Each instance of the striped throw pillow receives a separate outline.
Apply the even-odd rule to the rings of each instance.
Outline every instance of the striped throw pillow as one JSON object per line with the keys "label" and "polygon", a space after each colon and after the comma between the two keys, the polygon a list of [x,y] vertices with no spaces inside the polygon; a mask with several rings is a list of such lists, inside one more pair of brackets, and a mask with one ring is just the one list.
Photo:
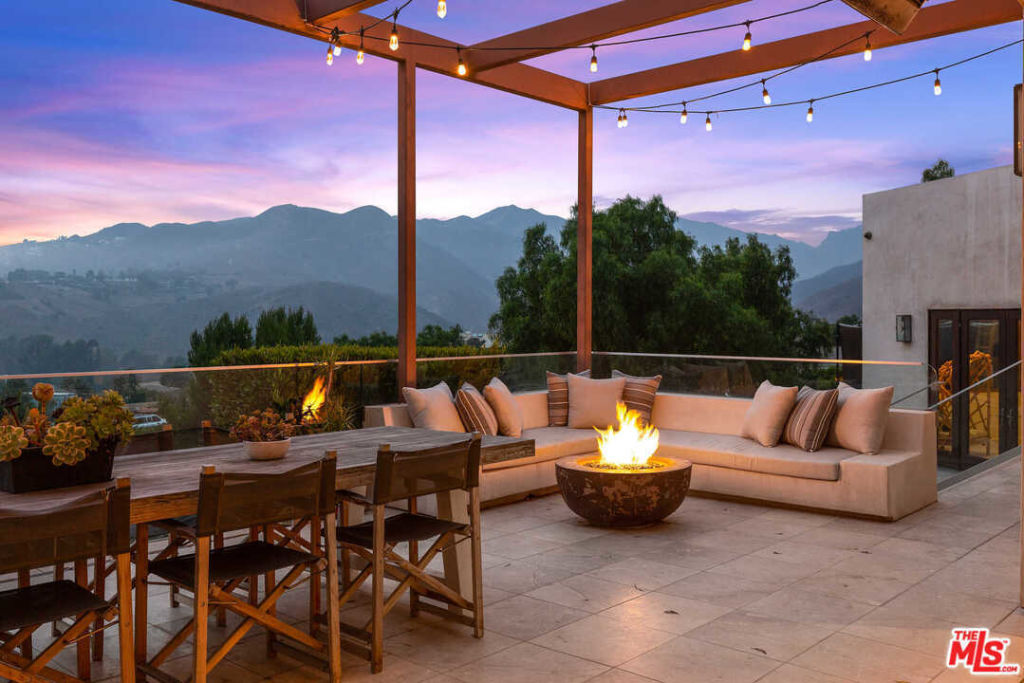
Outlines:
{"label": "striped throw pillow", "polygon": [[[568,396],[568,387],[567,374],[557,374],[550,371],[546,372],[548,392],[548,406],[549,426],[567,426],[569,409]],[[577,374],[583,377],[590,377],[590,369]]]}
{"label": "striped throw pillow", "polygon": [[459,415],[467,430],[471,432],[477,432],[487,435],[498,435],[498,422],[495,414],[483,395],[472,385],[467,382],[457,392],[455,402]]}
{"label": "striped throw pillow", "polygon": [[628,375],[617,370],[613,370],[612,374],[613,378],[621,377],[627,379],[623,393],[623,401],[628,409],[638,412],[646,425],[651,422],[653,406],[656,394],[662,379],[661,375],[650,377],[639,377]]}
{"label": "striped throw pillow", "polygon": [[782,440],[805,451],[812,452],[819,450],[823,445],[837,413],[839,393],[837,389],[827,390],[815,390],[805,386],[799,390],[796,403],[785,426]]}

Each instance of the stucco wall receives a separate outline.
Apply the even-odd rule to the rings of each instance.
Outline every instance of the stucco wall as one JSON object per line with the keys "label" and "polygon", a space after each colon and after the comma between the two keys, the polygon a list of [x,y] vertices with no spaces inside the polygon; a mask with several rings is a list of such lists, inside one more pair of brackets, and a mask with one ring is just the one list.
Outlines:
{"label": "stucco wall", "polygon": [[[1007,308],[1020,306],[1021,274],[1021,181],[1008,166],[863,196],[864,231],[872,233],[872,240],[864,240],[863,285],[864,359],[928,361],[928,310],[942,308]],[[897,314],[912,314],[913,342],[896,342],[895,327]]]}

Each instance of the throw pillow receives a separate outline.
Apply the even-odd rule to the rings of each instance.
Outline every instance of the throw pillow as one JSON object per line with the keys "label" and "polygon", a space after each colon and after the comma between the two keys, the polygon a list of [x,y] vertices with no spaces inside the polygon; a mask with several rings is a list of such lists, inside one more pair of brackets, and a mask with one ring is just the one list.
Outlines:
{"label": "throw pillow", "polygon": [[746,413],[742,427],[741,436],[755,440],[765,447],[773,447],[778,444],[787,421],[796,401],[798,387],[777,387],[765,379],[756,391],[751,404]]}
{"label": "throw pillow", "polygon": [[522,433],[524,420],[522,412],[516,400],[506,385],[499,378],[493,378],[484,389],[484,395],[495,415],[497,420],[499,434],[507,436],[520,437]]}
{"label": "throw pillow", "polygon": [[782,440],[805,451],[812,452],[819,450],[824,443],[836,414],[838,403],[838,389],[826,390],[817,390],[804,386],[799,391],[795,405],[786,424]]}
{"label": "throw pillow", "polygon": [[466,432],[465,428],[459,416],[450,390],[446,383],[441,382],[435,386],[427,389],[417,389],[405,386],[402,390],[410,417],[415,427],[454,432]]}
{"label": "throw pillow", "polygon": [[475,387],[467,382],[463,384],[456,394],[455,404],[463,423],[467,430],[493,436],[498,434],[498,424],[497,417],[485,398]]}
{"label": "throw pillow", "polygon": [[881,450],[894,390],[893,386],[876,389],[863,389],[859,390],[841,382],[838,387],[838,407],[837,414],[828,438],[828,444],[865,454],[875,454]]}
{"label": "throw pillow", "polygon": [[[547,371],[547,377],[549,426],[566,426],[568,422],[568,415],[569,407],[567,374],[562,375]],[[582,377],[590,377],[590,369],[577,374]]]}
{"label": "throw pillow", "polygon": [[644,424],[651,423],[652,412],[656,394],[662,379],[661,375],[650,377],[641,377],[629,375],[613,369],[612,378],[622,377],[626,379],[622,400],[629,409],[639,413]]}
{"label": "throw pillow", "polygon": [[593,379],[571,374],[567,376],[569,405],[568,418],[568,428],[605,428],[617,424],[616,405],[621,401],[626,381],[623,377],[607,379]]}

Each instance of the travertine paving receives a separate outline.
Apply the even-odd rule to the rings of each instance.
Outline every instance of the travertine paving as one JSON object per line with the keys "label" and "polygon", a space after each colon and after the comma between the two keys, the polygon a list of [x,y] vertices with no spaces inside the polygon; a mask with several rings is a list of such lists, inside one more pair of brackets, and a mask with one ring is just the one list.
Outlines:
{"label": "travertine paving", "polygon": [[[956,681],[972,679],[964,670],[946,670],[944,661],[951,627],[984,626],[1013,639],[1008,660],[1024,664],[1024,611],[1017,609],[1020,460],[1014,460],[943,491],[937,504],[892,524],[691,497],[665,524],[633,531],[607,531],[586,526],[569,512],[557,495],[488,510],[483,513],[487,635],[475,641],[468,629],[424,615],[414,620],[398,607],[387,620],[385,672],[373,677],[364,662],[346,654],[346,681],[498,681],[700,682]],[[324,681],[322,674],[282,656],[268,661],[261,633],[249,637],[213,672],[215,681]],[[187,608],[171,609],[154,588],[151,647],[157,647],[188,614]],[[282,612],[298,622],[305,618],[305,592],[299,589],[282,602]],[[111,639],[107,661],[97,667],[95,678],[116,670],[116,648]],[[365,598],[345,611],[348,619],[368,614]],[[73,652],[67,652],[62,664],[73,665]],[[187,658],[175,661],[183,673]],[[211,640],[224,631],[213,627]]]}

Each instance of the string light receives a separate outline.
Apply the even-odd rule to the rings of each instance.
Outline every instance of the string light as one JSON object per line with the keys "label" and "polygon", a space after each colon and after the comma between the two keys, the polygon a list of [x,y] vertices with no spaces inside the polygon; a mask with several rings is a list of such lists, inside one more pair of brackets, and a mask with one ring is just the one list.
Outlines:
{"label": "string light", "polygon": [[364,46],[364,30],[361,26],[360,31],[360,40],[359,49],[356,55],[356,63],[359,65],[363,65],[365,57]]}
{"label": "string light", "polygon": [[711,132],[712,130],[712,123],[710,115],[710,113],[708,113],[706,117],[705,126],[705,128],[707,132]]}
{"label": "string light", "polygon": [[397,51],[399,48],[399,38],[397,30],[397,18],[398,14],[396,10],[394,17],[392,29],[389,39],[389,49],[392,51]]}
{"label": "string light", "polygon": [[747,30],[742,44],[742,51],[750,51],[752,44],[752,35],[750,30],[751,26],[751,22],[746,20],[745,25]]}
{"label": "string light", "polygon": [[939,69],[935,69],[934,72],[936,76],[933,87],[934,95],[938,96],[942,94],[942,88],[940,79],[939,74]]}
{"label": "string light", "polygon": [[591,73],[596,73],[598,70],[598,63],[596,55],[596,44],[591,46],[592,51],[592,55],[590,60],[590,64],[589,68]]}
{"label": "string light", "polygon": [[682,104],[682,111],[680,117],[680,124],[687,124],[688,115],[686,102],[684,101]]}
{"label": "string light", "polygon": [[813,122],[814,113],[813,104],[813,100],[809,100],[809,107],[807,111],[806,118],[807,123]]}
{"label": "string light", "polygon": [[437,11],[437,16],[442,19],[446,18],[447,10],[447,5],[446,0],[438,0]]}
{"label": "string light", "polygon": [[872,49],[870,39],[870,33],[865,36],[866,42],[865,49],[863,53],[863,57],[865,62],[870,62],[872,59]]}
{"label": "string light", "polygon": [[334,58],[334,52],[333,48],[334,48],[333,44],[329,43],[327,48],[326,57],[326,64],[329,66],[333,64]]}
{"label": "string light", "polygon": [[761,82],[763,87],[762,94],[762,99],[765,105],[770,105],[772,101],[769,93],[767,89],[765,80],[763,78]]}
{"label": "string light", "polygon": [[461,47],[456,47],[458,58],[458,62],[456,71],[458,75],[463,77],[467,75],[467,68],[465,64],[461,55]]}
{"label": "string light", "polygon": [[625,109],[620,109],[617,124],[619,128],[624,128],[628,126],[628,117],[626,113]]}

